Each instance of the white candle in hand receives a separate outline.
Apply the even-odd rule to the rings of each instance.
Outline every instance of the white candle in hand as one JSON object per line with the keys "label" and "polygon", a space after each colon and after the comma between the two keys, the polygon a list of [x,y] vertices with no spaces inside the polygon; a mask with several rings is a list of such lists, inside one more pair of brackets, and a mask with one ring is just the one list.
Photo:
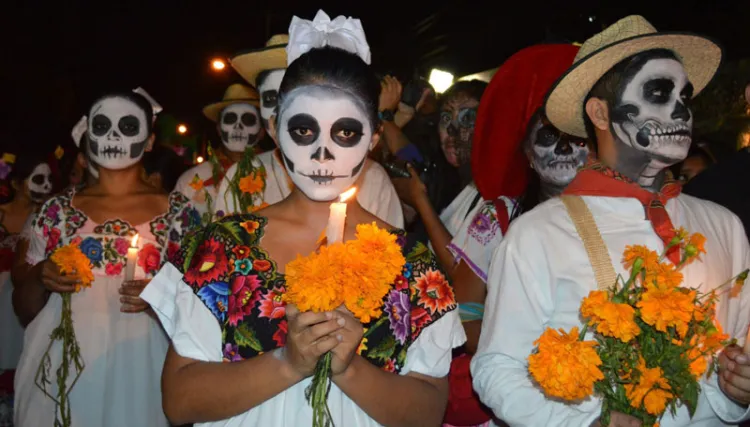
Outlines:
{"label": "white candle in hand", "polygon": [[126,271],[125,276],[125,281],[130,281],[134,279],[134,275],[135,269],[137,262],[138,249],[137,244],[139,235],[137,233],[133,238],[131,242],[131,246],[128,250],[127,255]]}
{"label": "white candle in hand", "polygon": [[332,203],[330,207],[330,215],[326,230],[326,240],[328,245],[343,241],[344,236],[346,213],[347,207],[346,200],[356,193],[356,188],[352,188],[340,195],[339,202]]}

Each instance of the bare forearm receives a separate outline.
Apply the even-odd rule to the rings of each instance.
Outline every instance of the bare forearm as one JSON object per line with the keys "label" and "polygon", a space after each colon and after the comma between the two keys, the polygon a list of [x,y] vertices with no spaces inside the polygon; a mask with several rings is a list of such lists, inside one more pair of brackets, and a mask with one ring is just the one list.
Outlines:
{"label": "bare forearm", "polygon": [[239,362],[227,363],[194,361],[178,368],[171,366],[177,359],[186,360],[178,355],[170,348],[165,367],[162,382],[164,412],[173,424],[181,424],[224,420],[246,412],[286,390],[301,380],[288,363],[277,355],[279,350]]}
{"label": "bare forearm", "polygon": [[386,143],[391,154],[395,155],[403,148],[410,144],[410,142],[397,125],[393,122],[383,121],[383,132]]}
{"label": "bare forearm", "polygon": [[38,270],[42,268],[42,262],[33,267],[28,266],[28,264],[16,265],[12,270],[13,291],[12,302],[14,311],[20,322],[25,328],[38,314],[45,306],[49,297],[49,294],[38,279],[39,275]]}
{"label": "bare forearm", "polygon": [[423,222],[434,251],[438,259],[446,274],[450,274],[454,268],[455,262],[454,257],[447,248],[453,237],[443,224],[426,195],[417,201],[415,207],[419,214]]}
{"label": "bare forearm", "polygon": [[413,376],[404,376],[386,372],[374,366],[359,356],[355,356],[347,370],[339,376],[333,378],[334,383],[353,401],[378,423],[390,427],[417,427],[440,426],[448,399],[448,388],[447,379],[435,379],[435,384]]}

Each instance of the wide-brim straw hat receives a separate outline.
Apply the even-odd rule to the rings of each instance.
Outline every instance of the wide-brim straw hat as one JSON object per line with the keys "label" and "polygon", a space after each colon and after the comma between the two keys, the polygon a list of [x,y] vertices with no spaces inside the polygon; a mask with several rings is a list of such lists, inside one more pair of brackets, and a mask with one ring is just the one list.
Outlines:
{"label": "wide-brim straw hat", "polygon": [[581,47],[575,58],[572,66],[557,82],[551,90],[545,103],[546,114],[551,123],[560,130],[569,134],[581,137],[587,136],[584,120],[584,101],[591,90],[601,77],[621,61],[641,52],[657,49],[666,49],[674,52],[681,61],[694,88],[694,96],[698,95],[708,84],[715,74],[722,60],[722,49],[717,43],[705,37],[688,33],[664,32],[660,33],[643,17],[634,15],[622,19],[585,42]]}
{"label": "wide-brim straw hat", "polygon": [[203,110],[204,115],[210,120],[216,122],[218,121],[221,111],[226,107],[233,104],[242,103],[247,103],[259,107],[259,98],[257,90],[251,87],[237,83],[229,86],[225,92],[222,101],[208,105]]}
{"label": "wide-brim straw hat", "polygon": [[236,54],[229,60],[232,66],[240,76],[241,76],[249,83],[257,87],[256,79],[259,74],[265,70],[280,69],[287,68],[287,56],[286,49],[289,39],[288,34],[279,34],[271,37],[266,43],[264,48],[245,51]]}

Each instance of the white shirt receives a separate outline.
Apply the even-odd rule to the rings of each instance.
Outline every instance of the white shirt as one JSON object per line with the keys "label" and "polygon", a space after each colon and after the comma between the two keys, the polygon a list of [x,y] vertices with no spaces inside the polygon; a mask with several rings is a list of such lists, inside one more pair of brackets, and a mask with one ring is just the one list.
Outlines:
{"label": "white shirt", "polygon": [[202,214],[208,212],[208,199],[215,201],[218,189],[216,185],[203,186],[200,190],[197,190],[190,185],[193,181],[194,177],[197,175],[201,182],[210,179],[213,175],[213,164],[209,161],[205,161],[189,169],[181,175],[177,182],[174,190],[181,193],[191,200],[194,207]]}
{"label": "white shirt", "polygon": [[[143,291],[141,297],[151,305],[171,340],[175,350],[181,356],[207,362],[222,362],[222,331],[216,318],[183,280],[180,271],[168,262]],[[425,328],[407,350],[406,362],[400,374],[405,376],[410,371],[437,378],[448,376],[452,357],[452,349],[461,346],[466,340],[458,315],[458,310],[453,310]],[[255,427],[310,426],[312,418],[312,410],[305,398],[305,389],[311,384],[311,376],[249,411],[226,420],[206,423],[197,423],[194,427]],[[346,427],[375,427],[379,425],[333,383],[328,398],[328,404],[335,426]]]}
{"label": "white shirt", "polygon": [[[527,359],[534,347],[533,343],[547,327],[568,329],[582,326],[579,316],[580,301],[597,287],[593,271],[582,242],[561,200],[552,199],[514,221],[502,243],[494,253],[489,275],[483,327],[477,353],[472,362],[473,384],[481,399],[498,417],[512,426],[543,427],[564,426],[575,427],[588,426],[600,415],[601,403],[598,398],[591,397],[578,404],[566,404],[546,398],[529,378]],[[742,225],[736,216],[718,205],[682,194],[667,203],[666,208],[675,227],[683,227],[690,233],[699,232],[707,238],[702,262],[695,262],[682,269],[685,280],[683,286],[697,288],[706,293],[750,266],[750,250]],[[660,253],[664,245],[645,216],[641,202],[631,198],[583,197],[594,217],[618,274],[625,273],[620,261],[626,245],[642,244]],[[686,407],[679,408],[674,418],[667,412],[661,421],[661,427],[692,426],[719,426],[750,418],[750,411],[731,402],[719,388],[715,373],[709,380],[703,379],[696,413],[691,421]],[[728,334],[743,343],[750,323],[750,290],[745,286],[740,296],[733,298],[726,294],[717,302],[717,319]]]}
{"label": "white shirt", "polygon": [[[357,199],[363,208],[387,223],[397,228],[404,228],[404,220],[402,208],[396,191],[385,170],[382,166],[368,158],[365,163],[364,170],[358,181]],[[273,150],[260,154],[257,158],[266,170],[266,187],[263,199],[265,203],[272,204],[278,203],[289,195],[293,188],[293,184],[277,154],[279,150]],[[218,190],[218,194],[225,195],[217,200],[217,210],[223,210],[227,213],[236,211],[232,208],[231,195],[227,190],[229,184],[237,169],[236,163],[227,170],[226,176]]]}

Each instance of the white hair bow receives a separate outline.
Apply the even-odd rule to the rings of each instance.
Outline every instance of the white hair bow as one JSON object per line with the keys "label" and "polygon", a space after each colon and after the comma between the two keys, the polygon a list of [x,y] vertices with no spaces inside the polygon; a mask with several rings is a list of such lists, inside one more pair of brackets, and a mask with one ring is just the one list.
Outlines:
{"label": "white hair bow", "polygon": [[87,117],[85,114],[76,124],[72,130],[71,134],[75,144],[77,147],[80,146],[80,142],[82,137],[87,130]]}
{"label": "white hair bow", "polygon": [[365,63],[370,64],[371,58],[370,49],[367,43],[363,28],[359,19],[338,16],[333,21],[324,11],[319,10],[312,22],[294,16],[289,28],[289,41],[286,48],[288,65],[303,54],[314,48],[321,48],[327,46],[339,48],[358,55]]}
{"label": "white hair bow", "polygon": [[144,97],[151,104],[153,113],[154,116],[158,115],[163,109],[161,105],[156,101],[142,88],[138,87],[132,91]]}

